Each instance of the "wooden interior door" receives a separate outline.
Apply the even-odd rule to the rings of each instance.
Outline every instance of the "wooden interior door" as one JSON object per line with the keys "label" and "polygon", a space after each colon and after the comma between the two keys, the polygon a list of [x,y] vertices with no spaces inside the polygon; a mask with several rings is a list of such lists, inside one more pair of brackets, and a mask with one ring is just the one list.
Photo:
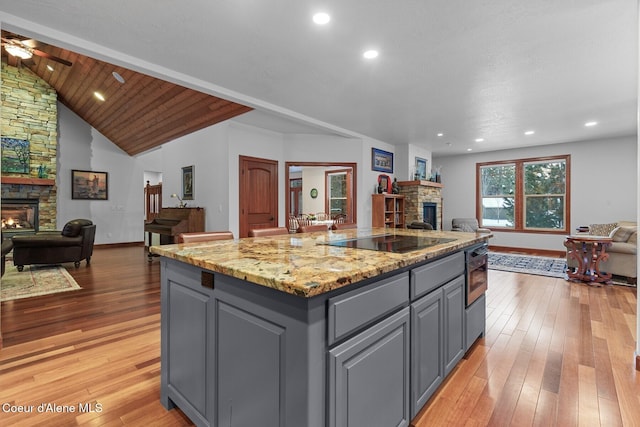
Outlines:
{"label": "wooden interior door", "polygon": [[278,226],[278,161],[240,156],[239,198],[240,206],[239,237],[247,237],[250,229],[274,227]]}

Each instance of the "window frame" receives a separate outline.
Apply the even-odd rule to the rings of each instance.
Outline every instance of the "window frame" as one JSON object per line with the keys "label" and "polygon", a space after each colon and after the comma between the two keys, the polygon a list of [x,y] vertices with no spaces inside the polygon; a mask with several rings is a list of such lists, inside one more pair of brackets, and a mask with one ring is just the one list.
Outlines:
{"label": "window frame", "polygon": [[[571,156],[568,154],[552,156],[527,158],[476,163],[476,217],[481,227],[489,229],[493,231],[526,233],[537,234],[570,234],[571,227],[570,223],[571,215]],[[555,161],[565,161],[565,198],[564,202],[565,220],[563,229],[545,229],[525,228],[526,202],[524,183],[525,179],[524,173],[525,169],[525,164],[536,163],[554,162]],[[515,190],[514,227],[488,226],[483,224],[482,211],[482,188],[481,171],[482,167],[503,166],[515,165]],[[537,197],[531,195],[528,197]]]}
{"label": "window frame", "polygon": [[334,199],[345,199],[347,222],[354,222],[353,195],[351,191],[351,188],[353,184],[353,169],[333,169],[325,171],[325,212],[332,217],[331,208],[331,203],[332,197],[330,183],[330,177],[333,175],[345,175],[347,194],[343,197],[335,197]]}

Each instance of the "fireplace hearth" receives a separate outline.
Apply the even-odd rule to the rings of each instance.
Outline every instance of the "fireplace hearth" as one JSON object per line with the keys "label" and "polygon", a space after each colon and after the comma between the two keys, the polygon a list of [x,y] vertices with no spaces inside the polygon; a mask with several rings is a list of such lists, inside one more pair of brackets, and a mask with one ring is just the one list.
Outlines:
{"label": "fireplace hearth", "polygon": [[39,199],[1,199],[0,211],[1,225],[3,237],[7,238],[19,234],[30,233],[34,233],[38,231],[38,215]]}

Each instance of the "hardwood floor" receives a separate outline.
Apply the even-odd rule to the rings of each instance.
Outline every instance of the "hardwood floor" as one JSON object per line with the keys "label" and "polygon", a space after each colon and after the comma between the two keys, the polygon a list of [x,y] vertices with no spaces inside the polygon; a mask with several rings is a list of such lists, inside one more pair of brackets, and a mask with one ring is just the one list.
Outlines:
{"label": "hardwood floor", "polygon": [[[595,288],[558,279],[490,270],[487,297],[487,334],[469,352],[414,422],[414,426],[571,426],[575,425],[640,426],[640,373],[635,370],[636,289],[614,286]],[[0,406],[0,425],[35,426],[122,425],[182,426],[191,424],[179,410],[166,411],[159,403],[160,363],[159,265],[157,259],[149,266],[143,247],[96,249],[91,267],[68,268],[83,289],[73,292],[2,303],[2,323],[4,347],[0,352],[0,404],[33,406],[33,413],[8,412],[6,406]],[[37,412],[40,403],[60,405],[69,412]],[[101,411],[79,413],[88,404]]]}

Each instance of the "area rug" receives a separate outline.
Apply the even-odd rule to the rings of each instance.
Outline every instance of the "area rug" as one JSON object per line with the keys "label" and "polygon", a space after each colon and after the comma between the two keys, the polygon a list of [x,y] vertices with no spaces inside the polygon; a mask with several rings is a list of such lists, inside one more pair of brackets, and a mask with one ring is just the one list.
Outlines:
{"label": "area rug", "polygon": [[0,301],[7,301],[62,292],[77,290],[81,288],[64,267],[58,266],[25,266],[23,272],[18,272],[16,266],[7,266],[5,274],[2,277],[0,285]]}
{"label": "area rug", "polygon": [[566,271],[567,267],[565,258],[556,258],[536,256],[509,254],[490,252],[488,255],[488,267],[489,269],[506,271],[545,276],[562,278],[566,278]]}

